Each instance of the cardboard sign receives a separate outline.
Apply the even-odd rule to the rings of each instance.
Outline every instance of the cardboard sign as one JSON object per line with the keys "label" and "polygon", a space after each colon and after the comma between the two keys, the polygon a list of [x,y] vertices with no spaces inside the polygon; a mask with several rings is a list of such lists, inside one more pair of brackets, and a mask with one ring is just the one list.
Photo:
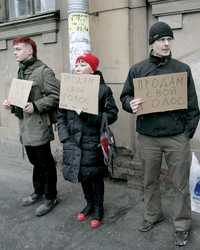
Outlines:
{"label": "cardboard sign", "polygon": [[141,106],[141,110],[138,111],[137,114],[145,114],[149,113],[169,111],[170,110],[187,109],[187,75],[186,71],[181,73],[167,74],[163,75],[153,76],[133,79],[134,86],[135,98],[142,98],[143,102]]}
{"label": "cardboard sign", "polygon": [[96,75],[80,74],[82,75],[63,73],[61,75],[61,83],[60,98],[59,107],[65,109],[73,110],[78,112],[82,111],[88,113],[94,114],[98,114],[98,100],[99,90],[100,76]]}
{"label": "cardboard sign", "polygon": [[33,81],[17,79],[14,78],[12,81],[11,86],[9,92],[8,98],[7,98],[11,104],[22,108],[23,110],[26,105],[28,101],[29,96],[31,89]]}

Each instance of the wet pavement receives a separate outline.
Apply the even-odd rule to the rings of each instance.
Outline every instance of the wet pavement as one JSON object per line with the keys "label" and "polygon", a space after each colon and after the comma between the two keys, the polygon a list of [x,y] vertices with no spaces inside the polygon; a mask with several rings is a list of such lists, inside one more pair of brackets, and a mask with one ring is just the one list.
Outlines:
{"label": "wet pavement", "polygon": [[22,207],[21,203],[21,199],[32,192],[31,175],[32,177],[32,167],[26,160],[22,160],[19,148],[4,147],[0,151],[0,221],[0,250],[70,250],[150,250],[166,250],[181,249],[200,250],[200,214],[193,213],[193,230],[191,234],[191,239],[186,247],[178,248],[174,247],[174,235],[171,220],[172,213],[171,208],[173,201],[173,190],[166,183],[162,185],[163,202],[163,210],[166,217],[166,220],[151,231],[146,233],[139,232],[138,229],[142,220],[143,204],[143,196],[141,191],[128,188],[126,182],[119,181],[105,180],[105,215],[103,225],[98,229],[92,230],[89,225],[89,220],[82,222],[75,221],[76,215],[85,205],[81,189],[79,184],[72,184],[64,180],[60,171],[58,168],[58,190],[60,202],[51,213],[39,218],[35,216],[35,211],[39,204],[35,204],[29,207]]}

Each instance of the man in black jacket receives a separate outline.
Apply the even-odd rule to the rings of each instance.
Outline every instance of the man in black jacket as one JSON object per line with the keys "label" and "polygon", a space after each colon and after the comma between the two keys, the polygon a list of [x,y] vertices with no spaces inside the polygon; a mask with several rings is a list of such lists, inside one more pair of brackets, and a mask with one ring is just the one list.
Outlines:
{"label": "man in black jacket", "polygon": [[158,223],[164,220],[161,206],[161,202],[159,180],[162,158],[163,153],[169,169],[169,174],[174,185],[177,190],[174,205],[175,245],[182,246],[187,243],[191,225],[191,212],[189,186],[189,176],[191,161],[191,152],[189,140],[192,138],[197,127],[199,119],[199,110],[196,92],[191,72],[189,66],[171,57],[171,49],[172,41],[174,37],[173,32],[170,26],[163,22],[157,22],[151,27],[149,35],[149,43],[152,48],[149,58],[131,67],[120,98],[122,103],[123,109],[130,113],[136,114],[140,109],[144,100],[141,98],[134,98],[134,79],[137,78],[157,75],[186,72],[187,74],[187,85],[188,109],[166,111],[164,112],[151,113],[137,116],[137,124],[136,129],[138,133],[138,141],[140,146],[142,162],[144,166],[144,220],[139,230],[143,232],[149,231]]}

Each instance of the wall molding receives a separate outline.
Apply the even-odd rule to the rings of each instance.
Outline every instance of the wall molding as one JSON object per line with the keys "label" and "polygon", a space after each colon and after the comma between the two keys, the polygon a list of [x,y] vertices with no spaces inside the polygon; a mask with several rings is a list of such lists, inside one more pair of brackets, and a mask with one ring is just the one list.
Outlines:
{"label": "wall molding", "polygon": [[[34,15],[27,18],[21,19],[19,19],[0,24],[0,38],[1,44],[5,44],[6,40],[12,39],[17,36],[29,36],[42,35],[44,39],[43,38],[43,43],[47,44],[48,43],[56,43],[57,41],[58,23],[59,17],[60,19],[59,11],[51,11],[53,12],[48,12],[37,15]],[[6,46],[0,46],[0,50],[2,49],[6,49]]]}
{"label": "wall molding", "polygon": [[152,6],[152,15],[156,16],[169,15],[186,13],[199,12],[200,12],[200,1],[198,0],[187,0],[165,1],[155,1],[149,0],[149,2]]}
{"label": "wall molding", "polygon": [[128,7],[132,9],[133,8],[134,9],[135,8],[146,7],[146,1],[144,0],[129,0],[128,3],[129,4]]}

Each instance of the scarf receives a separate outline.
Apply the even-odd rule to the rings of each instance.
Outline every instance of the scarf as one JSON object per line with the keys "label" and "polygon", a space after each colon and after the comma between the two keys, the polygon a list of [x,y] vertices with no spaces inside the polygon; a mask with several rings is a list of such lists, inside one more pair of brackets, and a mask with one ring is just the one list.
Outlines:
{"label": "scarf", "polygon": [[[33,57],[30,59],[19,63],[18,75],[18,79],[23,79],[23,80],[25,79],[25,75],[24,73],[27,68],[31,65],[34,64],[37,59],[34,57]],[[20,118],[18,119],[23,119],[23,109],[19,107],[13,105],[11,108],[11,113],[14,113],[16,117]]]}

